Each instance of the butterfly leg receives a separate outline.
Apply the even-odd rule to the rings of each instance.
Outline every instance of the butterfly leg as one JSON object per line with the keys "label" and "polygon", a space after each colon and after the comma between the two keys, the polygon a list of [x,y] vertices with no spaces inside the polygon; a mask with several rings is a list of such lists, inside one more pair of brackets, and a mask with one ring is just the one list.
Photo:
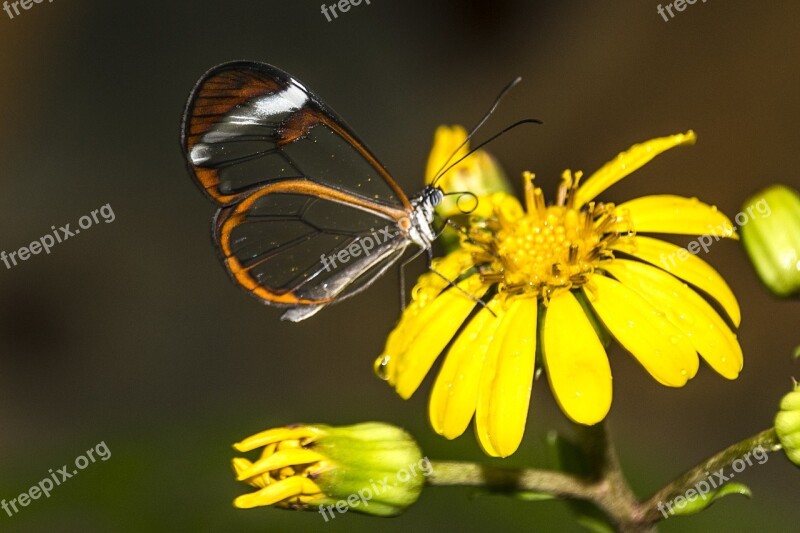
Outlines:
{"label": "butterfly leg", "polygon": [[412,262],[424,252],[427,250],[429,258],[427,259],[429,268],[432,260],[432,250],[429,246],[428,248],[422,248],[408,259],[402,262],[399,267],[400,283],[400,306],[401,314],[405,309],[406,305],[405,300],[406,295],[405,280],[405,267]]}

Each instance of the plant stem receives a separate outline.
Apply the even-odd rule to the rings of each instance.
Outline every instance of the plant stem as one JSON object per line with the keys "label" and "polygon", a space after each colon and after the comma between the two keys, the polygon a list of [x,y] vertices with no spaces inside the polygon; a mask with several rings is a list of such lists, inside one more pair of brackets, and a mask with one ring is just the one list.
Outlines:
{"label": "plant stem", "polygon": [[465,462],[432,462],[433,472],[427,479],[428,484],[436,486],[454,485],[483,487],[493,492],[515,494],[527,492],[544,493],[563,498],[590,501],[603,511],[618,531],[633,532],[653,531],[651,525],[640,522],[640,517],[644,514],[623,476],[613,444],[603,424],[590,427],[579,426],[582,447],[588,461],[596,471],[589,477],[581,477],[567,473],[535,469],[521,469],[497,467]]}
{"label": "plant stem", "polygon": [[518,494],[527,492],[542,493],[563,498],[589,501],[605,513],[611,523],[619,532],[655,532],[655,523],[664,517],[657,508],[659,502],[670,501],[707,477],[707,473],[723,469],[758,446],[769,452],[781,449],[774,429],[768,429],[728,447],[692,468],[665,486],[644,502],[637,501],[622,472],[614,446],[603,424],[590,427],[580,427],[581,445],[588,461],[594,471],[587,477],[549,470],[499,467],[456,461],[432,461],[432,472],[425,482],[433,486],[469,486],[482,487],[495,493]]}
{"label": "plant stem", "polygon": [[658,503],[671,502],[677,496],[683,494],[701,480],[705,480],[714,473],[724,469],[756,448],[760,446],[767,452],[771,452],[779,450],[781,446],[774,428],[770,428],[728,447],[698,464],[681,475],[658,491],[645,502],[644,506],[647,510],[645,518],[655,521],[663,516],[657,509]]}

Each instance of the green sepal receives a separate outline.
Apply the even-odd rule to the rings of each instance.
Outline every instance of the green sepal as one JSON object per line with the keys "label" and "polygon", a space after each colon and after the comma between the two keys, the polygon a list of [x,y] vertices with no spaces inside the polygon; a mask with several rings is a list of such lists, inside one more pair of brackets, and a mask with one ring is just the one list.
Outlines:
{"label": "green sepal", "polygon": [[355,511],[380,516],[398,515],[417,500],[423,488],[426,476],[430,473],[431,463],[422,453],[414,439],[403,429],[382,423],[371,422],[341,427],[325,427],[326,435],[308,446],[328,458],[333,467],[321,472],[315,480],[329,499],[333,501],[346,501],[354,495],[359,496],[356,504],[347,507]]}

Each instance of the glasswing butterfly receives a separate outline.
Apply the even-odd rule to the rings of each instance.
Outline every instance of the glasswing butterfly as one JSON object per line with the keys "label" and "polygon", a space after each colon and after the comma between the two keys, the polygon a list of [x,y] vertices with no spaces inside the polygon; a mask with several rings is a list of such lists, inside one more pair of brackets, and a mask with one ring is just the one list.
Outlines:
{"label": "glasswing butterfly", "polygon": [[182,121],[181,142],[191,175],[208,197],[220,206],[213,220],[213,236],[221,261],[234,281],[264,303],[287,308],[281,319],[297,322],[309,317],[327,305],[354,295],[365,289],[397,261],[412,242],[428,253],[436,236],[432,225],[434,209],[445,195],[440,188],[430,185],[409,199],[380,162],[339,116],[293,76],[269,64],[239,61],[216,66],[203,75],[190,93]]}
{"label": "glasswing butterfly", "polygon": [[[281,318],[295,322],[308,318],[329,304],[348,298],[367,288],[402,256],[409,245],[414,244],[431,257],[431,246],[437,235],[433,228],[434,210],[446,194],[435,183],[459,160],[447,167],[461,146],[453,153],[431,184],[409,199],[376,157],[336,113],[293,76],[266,63],[239,61],[215,66],[199,79],[189,96],[182,120],[181,142],[191,175],[209,198],[220,206],[213,219],[213,237],[222,263],[235,282],[266,304],[287,308]],[[487,114],[471,131],[463,146],[489,117],[507,91],[519,81],[518,77],[505,88]],[[521,123],[542,123],[528,118],[511,125],[473,149],[477,149]]]}

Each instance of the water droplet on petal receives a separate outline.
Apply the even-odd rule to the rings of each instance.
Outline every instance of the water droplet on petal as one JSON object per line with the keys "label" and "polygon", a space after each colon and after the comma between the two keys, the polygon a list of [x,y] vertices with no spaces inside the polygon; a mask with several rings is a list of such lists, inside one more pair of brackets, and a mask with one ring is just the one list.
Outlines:
{"label": "water droplet on petal", "polygon": [[379,379],[386,381],[389,379],[388,370],[387,366],[391,358],[391,355],[384,355],[376,358],[373,368],[374,372]]}

